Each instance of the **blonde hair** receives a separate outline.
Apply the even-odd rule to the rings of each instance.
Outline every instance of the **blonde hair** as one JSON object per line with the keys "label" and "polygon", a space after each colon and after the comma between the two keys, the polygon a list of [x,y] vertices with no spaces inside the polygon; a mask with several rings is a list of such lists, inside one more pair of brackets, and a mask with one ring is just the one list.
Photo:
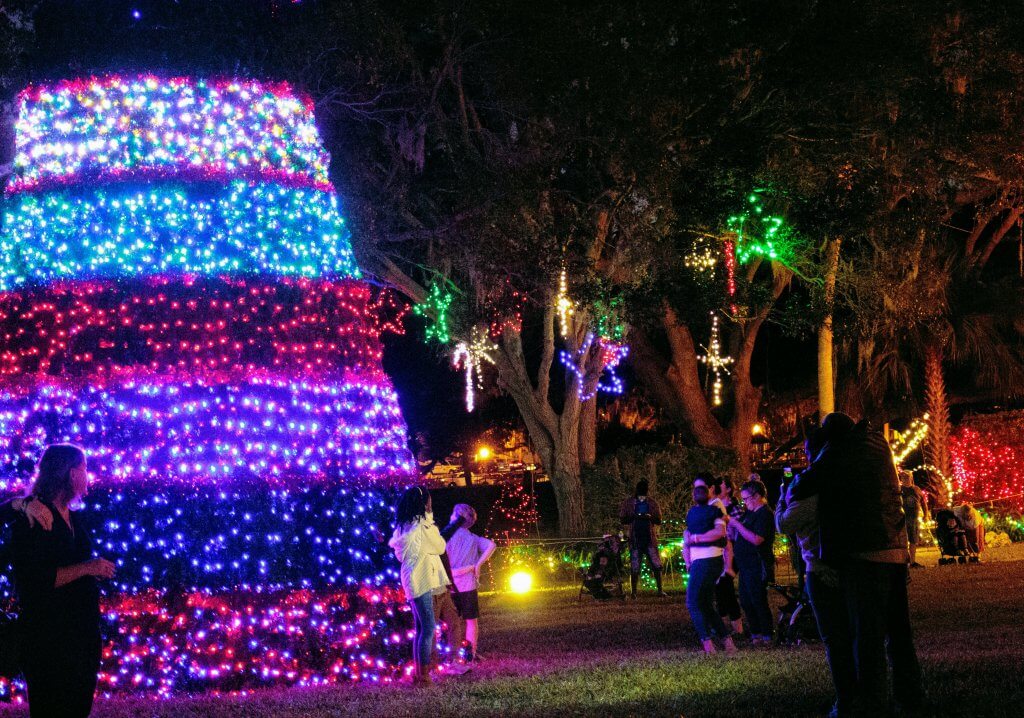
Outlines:
{"label": "blonde hair", "polygon": [[477,512],[472,506],[462,503],[464,504],[456,504],[453,509],[452,516],[453,521],[460,517],[464,519],[463,528],[467,528],[467,529],[475,524],[477,520]]}

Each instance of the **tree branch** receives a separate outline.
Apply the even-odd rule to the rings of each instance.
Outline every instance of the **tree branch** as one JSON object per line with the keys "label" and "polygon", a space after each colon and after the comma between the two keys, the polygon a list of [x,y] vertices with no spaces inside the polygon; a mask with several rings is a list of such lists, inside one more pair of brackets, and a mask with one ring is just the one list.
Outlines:
{"label": "tree branch", "polygon": [[550,384],[550,375],[555,353],[555,310],[550,291],[546,291],[543,321],[543,341],[541,361],[537,371],[536,392],[538,399],[547,402]]}

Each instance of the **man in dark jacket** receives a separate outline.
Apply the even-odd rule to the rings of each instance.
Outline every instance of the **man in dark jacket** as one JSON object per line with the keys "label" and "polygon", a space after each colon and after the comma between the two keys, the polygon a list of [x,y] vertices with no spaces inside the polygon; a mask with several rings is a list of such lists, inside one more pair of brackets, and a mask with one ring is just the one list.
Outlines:
{"label": "man in dark jacket", "polygon": [[797,497],[819,494],[820,560],[839,571],[841,587],[850,613],[856,663],[858,708],[866,715],[884,715],[888,708],[886,649],[892,664],[894,695],[898,710],[912,712],[919,710],[923,703],[921,673],[912,639],[907,594],[909,548],[899,482],[890,447],[880,432],[872,430],[865,420],[857,424],[845,414],[833,413],[824,418],[821,429],[824,446],[811,467],[802,474]]}
{"label": "man in dark jacket", "polygon": [[634,496],[625,500],[620,509],[620,520],[622,524],[629,527],[629,542],[631,561],[631,598],[636,599],[642,557],[646,556],[650,564],[655,579],[658,596],[665,596],[662,585],[662,565],[658,548],[658,527],[661,522],[661,513],[658,504],[648,493],[648,481],[642,480],[637,483]]}

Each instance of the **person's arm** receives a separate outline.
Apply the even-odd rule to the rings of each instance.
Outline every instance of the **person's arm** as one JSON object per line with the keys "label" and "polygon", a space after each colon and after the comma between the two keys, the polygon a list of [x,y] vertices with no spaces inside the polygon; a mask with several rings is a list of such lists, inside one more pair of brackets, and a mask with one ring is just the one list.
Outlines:
{"label": "person's arm", "polygon": [[687,531],[684,535],[683,554],[684,564],[689,571],[691,561],[690,555],[691,547],[691,542]]}
{"label": "person's arm", "polygon": [[456,590],[453,571],[451,566],[450,559],[446,551],[440,554],[441,561],[451,590]]}
{"label": "person's arm", "polygon": [[441,536],[446,542],[451,539],[455,533],[465,522],[465,517],[459,515],[455,520],[450,522],[445,528],[440,531]]}
{"label": "person's arm", "polygon": [[707,542],[714,542],[726,537],[726,526],[723,519],[716,519],[715,524],[713,529],[702,534],[702,543]]}
{"label": "person's arm", "polygon": [[30,529],[37,523],[47,532],[52,529],[53,514],[40,500],[29,497],[12,499],[0,505],[0,525],[8,525],[12,523],[22,514],[27,518]]}
{"label": "person's arm", "polygon": [[478,548],[480,551],[480,556],[477,561],[474,568],[478,579],[479,579],[483,566],[490,558],[496,550],[496,544],[492,541],[483,537],[478,537]]}
{"label": "person's arm", "polygon": [[764,542],[765,537],[753,531],[744,525],[742,522],[737,521],[732,523],[732,525],[737,533],[754,546],[759,546]]}
{"label": "person's arm", "polygon": [[780,498],[780,509],[775,512],[775,524],[778,532],[784,534],[797,534],[806,536],[817,528],[817,497],[811,497],[801,500],[793,500],[785,502]]}
{"label": "person's arm", "polygon": [[58,568],[56,572],[54,588],[59,588],[82,578],[91,576],[98,578],[109,579],[114,576],[116,567],[112,562],[101,558],[95,558],[87,561],[69,566]]}
{"label": "person's arm", "polygon": [[660,525],[662,521],[662,518],[659,504],[652,498],[648,498],[649,504],[651,522],[655,525]]}
{"label": "person's arm", "polygon": [[733,563],[733,553],[734,551],[732,541],[728,541],[723,551],[723,575],[735,576],[735,571]]}

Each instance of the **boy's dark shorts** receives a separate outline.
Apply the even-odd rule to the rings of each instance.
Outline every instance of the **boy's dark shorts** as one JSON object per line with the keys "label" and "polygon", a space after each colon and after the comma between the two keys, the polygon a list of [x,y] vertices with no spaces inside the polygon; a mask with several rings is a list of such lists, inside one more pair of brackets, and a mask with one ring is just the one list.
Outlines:
{"label": "boy's dark shorts", "polygon": [[479,618],[478,590],[474,589],[469,591],[459,592],[454,593],[452,597],[460,617],[464,620]]}

